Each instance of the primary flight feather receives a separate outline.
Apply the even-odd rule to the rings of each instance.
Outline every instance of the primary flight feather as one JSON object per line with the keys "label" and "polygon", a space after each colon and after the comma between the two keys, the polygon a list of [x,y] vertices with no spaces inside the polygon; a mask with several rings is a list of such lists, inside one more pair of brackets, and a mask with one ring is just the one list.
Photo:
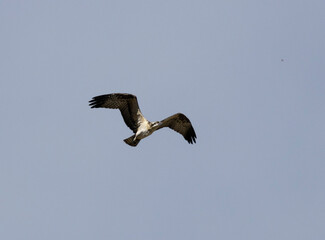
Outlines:
{"label": "primary flight feather", "polygon": [[175,114],[161,121],[151,122],[144,117],[141,112],[138,104],[137,97],[131,94],[119,93],[115,93],[111,94],[107,94],[94,97],[89,101],[89,105],[93,108],[104,108],[119,109],[126,125],[133,131],[134,135],[124,140],[124,142],[131,146],[136,147],[140,140],[150,135],[155,131],[164,127],[168,127],[174,130],[182,135],[188,143],[192,144],[196,142],[196,134],[192,125],[190,121],[184,114],[180,113]]}

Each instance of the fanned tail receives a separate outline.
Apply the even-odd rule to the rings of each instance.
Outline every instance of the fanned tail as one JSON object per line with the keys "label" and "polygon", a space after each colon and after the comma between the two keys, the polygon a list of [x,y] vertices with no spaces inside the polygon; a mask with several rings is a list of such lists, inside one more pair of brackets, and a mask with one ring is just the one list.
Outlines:
{"label": "fanned tail", "polygon": [[137,145],[140,141],[140,139],[136,139],[134,142],[134,139],[135,135],[134,135],[130,137],[125,139],[124,140],[125,143],[133,147],[136,147]]}

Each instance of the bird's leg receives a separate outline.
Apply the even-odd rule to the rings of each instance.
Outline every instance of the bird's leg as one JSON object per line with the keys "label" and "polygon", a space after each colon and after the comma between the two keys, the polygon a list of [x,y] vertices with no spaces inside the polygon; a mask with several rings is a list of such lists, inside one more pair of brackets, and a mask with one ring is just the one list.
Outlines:
{"label": "bird's leg", "polygon": [[134,141],[136,141],[139,135],[140,136],[141,135],[141,131],[142,130],[138,129],[134,136],[133,142]]}

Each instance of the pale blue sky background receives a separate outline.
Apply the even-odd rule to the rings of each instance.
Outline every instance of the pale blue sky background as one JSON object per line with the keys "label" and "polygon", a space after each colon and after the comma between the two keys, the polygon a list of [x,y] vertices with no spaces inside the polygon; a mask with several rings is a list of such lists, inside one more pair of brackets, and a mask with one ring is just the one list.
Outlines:
{"label": "pale blue sky background", "polygon": [[[0,238],[8,240],[109,239],[120,240],[211,239],[236,240],[325,239],[325,43],[325,2],[313,0],[184,1],[68,1],[35,1],[0,0],[0,11]],[[117,110],[89,109],[88,102],[93,96],[113,92],[126,92],[136,94],[143,113],[150,121],[160,120],[177,112],[183,112],[191,119],[198,137],[196,145],[190,145],[179,135],[167,129],[158,131],[133,149],[121,141],[132,134]]]}

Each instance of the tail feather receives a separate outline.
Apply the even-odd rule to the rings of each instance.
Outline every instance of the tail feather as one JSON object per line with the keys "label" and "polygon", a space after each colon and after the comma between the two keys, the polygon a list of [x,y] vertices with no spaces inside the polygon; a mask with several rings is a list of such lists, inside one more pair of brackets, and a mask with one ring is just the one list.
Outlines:
{"label": "tail feather", "polygon": [[138,139],[134,140],[135,135],[134,135],[130,137],[125,139],[124,140],[125,143],[131,146],[136,147],[137,145],[140,141],[140,139]]}

